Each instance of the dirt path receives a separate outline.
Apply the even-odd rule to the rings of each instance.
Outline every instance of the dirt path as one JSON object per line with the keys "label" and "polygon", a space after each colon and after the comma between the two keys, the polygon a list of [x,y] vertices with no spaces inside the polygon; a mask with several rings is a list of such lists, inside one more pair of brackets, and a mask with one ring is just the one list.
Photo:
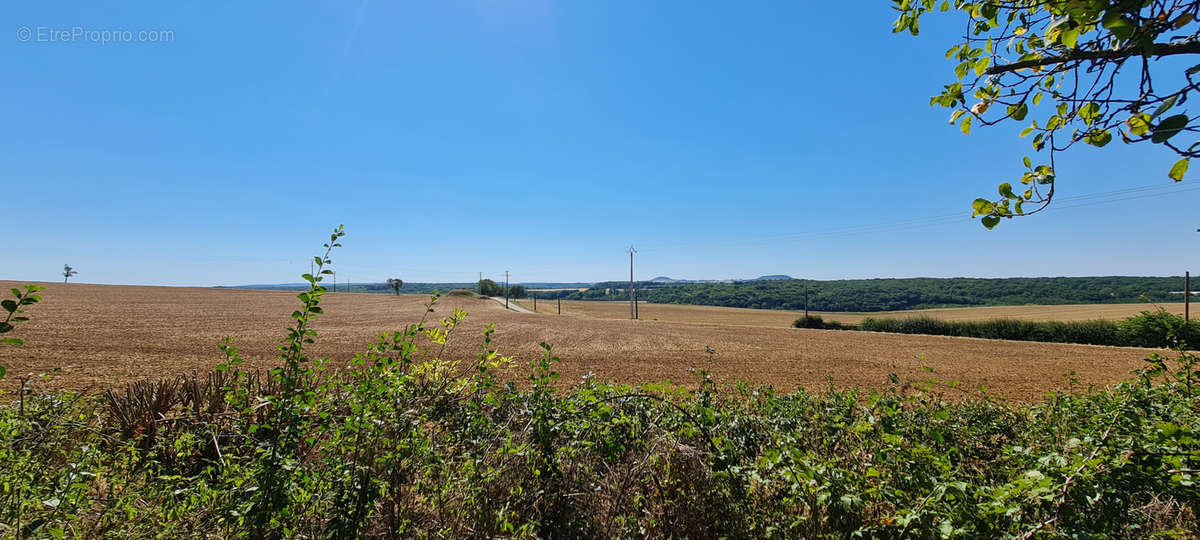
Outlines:
{"label": "dirt path", "polygon": [[[508,308],[513,311],[520,313],[527,314],[538,314],[535,312],[527,309],[521,306],[511,300],[508,303]],[[488,297],[503,306],[505,305],[505,298],[501,297]]]}
{"label": "dirt path", "polygon": [[[509,310],[514,311],[518,313],[537,314],[536,312],[530,311],[525,308],[520,306],[516,302],[509,298]],[[502,307],[504,307],[504,300],[503,296],[487,296],[487,298],[494,300]]]}

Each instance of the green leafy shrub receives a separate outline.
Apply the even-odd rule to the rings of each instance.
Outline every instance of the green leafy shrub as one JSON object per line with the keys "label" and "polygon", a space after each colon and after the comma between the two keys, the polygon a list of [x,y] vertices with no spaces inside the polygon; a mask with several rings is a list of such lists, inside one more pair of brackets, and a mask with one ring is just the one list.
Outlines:
{"label": "green leafy shrub", "polygon": [[1143,311],[1139,315],[1125,319],[1118,324],[1121,337],[1123,341],[1132,345],[1144,347],[1173,348],[1184,346],[1189,346],[1193,347],[1200,344],[1200,321],[1185,321],[1183,317],[1172,314],[1160,308],[1155,311]]}
{"label": "green leafy shrub", "polygon": [[442,356],[467,314],[459,309],[438,320],[422,320],[379,337],[345,366],[306,356],[315,335],[310,320],[320,313],[321,279],[340,234],[339,227],[318,263],[280,348],[278,366],[266,372],[245,371],[236,347],[228,338],[220,346],[227,360],[211,374],[132,384],[100,395],[36,390],[22,406],[0,405],[0,537],[114,537],[342,538],[365,537],[541,538],[586,537],[797,538],[1196,537],[1200,496],[1200,380],[1196,358],[1185,352],[1171,362],[1154,354],[1133,380],[1083,394],[1055,393],[1036,405],[1009,404],[983,394],[952,398],[937,391],[948,383],[892,379],[884,390],[777,391],[770,387],[716,382],[701,368],[689,387],[666,384],[615,385],[587,377],[572,386],[558,380],[550,345],[529,360],[525,381],[515,385],[518,362],[495,349],[489,325],[474,361],[453,361]]}
{"label": "green leafy shrub", "polygon": [[[9,333],[15,328],[15,324],[28,321],[28,317],[24,316],[22,307],[33,305],[41,300],[41,296],[34,294],[45,287],[34,285],[26,285],[24,292],[17,288],[10,289],[14,298],[0,301],[0,307],[5,311],[5,318],[0,323],[0,335]],[[0,339],[0,345],[11,345],[20,346],[24,342],[19,338],[5,337]],[[4,366],[0,364],[0,380],[6,376],[7,371]]]}
{"label": "green leafy shrub", "polygon": [[834,329],[838,330],[847,329],[853,329],[854,327],[850,325],[845,325],[836,321],[824,321],[821,316],[813,315],[808,315],[799,318],[793,323],[793,327],[798,328],[825,329]]}
{"label": "green leafy shrub", "polygon": [[857,328],[868,331],[953,336],[1028,341],[1162,348],[1178,348],[1200,342],[1200,323],[1184,324],[1183,318],[1160,310],[1156,312],[1149,312],[1117,322],[1101,320],[1063,322],[1059,321],[1038,322],[1009,319],[997,319],[985,321],[944,321],[925,316],[901,319],[883,318],[865,318]]}

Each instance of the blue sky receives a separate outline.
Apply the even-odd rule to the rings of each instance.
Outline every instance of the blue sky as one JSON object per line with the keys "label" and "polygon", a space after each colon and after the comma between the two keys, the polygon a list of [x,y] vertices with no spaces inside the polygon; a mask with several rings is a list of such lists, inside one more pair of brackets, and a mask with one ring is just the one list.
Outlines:
{"label": "blue sky", "polygon": [[[637,277],[734,278],[780,273],[820,279],[925,276],[1171,275],[1200,268],[1196,180],[1172,188],[1164,173],[1174,159],[1154,147],[1080,148],[1059,159],[1061,208],[987,231],[969,217],[969,201],[1019,176],[1028,146],[1015,124],[977,130],[965,137],[927,99],[953,76],[943,53],[953,42],[958,21],[926,22],[919,38],[889,32],[893,14],[887,2],[719,4],[626,1],[129,3],[14,2],[0,8],[8,37],[0,38],[0,111],[8,129],[0,130],[0,173],[6,198],[0,279],[55,280],[65,262],[78,268],[80,282],[187,285],[295,282],[332,225],[346,224],[345,247],[334,256],[340,280],[471,281],[512,271],[515,281],[589,281],[627,278],[627,246],[639,247]],[[20,41],[20,29],[74,29],[171,31],[169,42]],[[1067,198],[1147,186],[1153,196],[1115,202]]]}

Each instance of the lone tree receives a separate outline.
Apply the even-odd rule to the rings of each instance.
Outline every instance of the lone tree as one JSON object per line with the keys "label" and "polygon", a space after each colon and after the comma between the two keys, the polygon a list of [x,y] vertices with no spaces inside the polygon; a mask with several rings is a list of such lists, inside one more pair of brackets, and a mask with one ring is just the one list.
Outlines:
{"label": "lone tree", "polygon": [[478,294],[485,296],[499,296],[503,294],[503,287],[490,279],[482,279],[479,283],[479,287]]}
{"label": "lone tree", "polygon": [[1022,159],[1025,169],[1018,186],[1008,183],[999,184],[999,197],[975,199],[972,211],[989,230],[1005,218],[1033,214],[1045,209],[1053,199],[1056,175],[1055,154],[1081,143],[1104,148],[1117,134],[1124,144],[1150,143],[1166,146],[1181,158],[1169,168],[1168,178],[1181,182],[1192,158],[1200,155],[1200,142],[1178,135],[1200,131],[1196,119],[1183,108],[1191,93],[1200,88],[1193,77],[1200,73],[1200,64],[1160,61],[1171,56],[1200,54],[1200,0],[974,0],[892,0],[899,15],[892,30],[918,35],[920,18],[934,11],[952,11],[965,25],[961,42],[950,47],[945,56],[954,60],[956,81],[946,85],[941,93],[931,98],[931,104],[954,109],[949,121],[968,135],[973,124],[989,126],[1008,121],[1024,123],[1034,107],[1044,104],[1041,115],[1035,113],[1019,136],[1030,137],[1034,151],[1045,151],[1046,161],[1035,165],[1028,156]]}
{"label": "lone tree", "polygon": [[68,264],[64,264],[63,277],[64,275],[64,283],[67,283],[70,277],[77,275],[77,271],[76,271]]}
{"label": "lone tree", "polygon": [[396,278],[389,278],[386,283],[388,287],[392,289],[397,296],[400,290],[403,286],[403,280]]}

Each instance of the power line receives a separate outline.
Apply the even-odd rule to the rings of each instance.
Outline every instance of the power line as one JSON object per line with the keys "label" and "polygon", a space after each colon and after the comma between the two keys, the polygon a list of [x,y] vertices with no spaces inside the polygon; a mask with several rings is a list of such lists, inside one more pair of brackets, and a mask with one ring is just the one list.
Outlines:
{"label": "power line", "polygon": [[[766,244],[781,241],[815,238],[835,238],[887,231],[905,230],[970,221],[971,217],[964,212],[929,216],[873,224],[854,225],[820,230],[765,236],[720,242],[696,242],[653,245],[641,251],[660,251],[704,247],[725,247]],[[1176,184],[1157,184],[1088,194],[1069,196],[1058,196],[1054,198],[1055,203],[1047,208],[1046,212],[1104,204],[1172,195],[1200,190],[1200,185],[1181,187]]]}
{"label": "power line", "polygon": [[634,290],[634,256],[638,251],[631,245],[627,251],[630,257],[630,319],[636,319],[637,315],[636,298]]}

